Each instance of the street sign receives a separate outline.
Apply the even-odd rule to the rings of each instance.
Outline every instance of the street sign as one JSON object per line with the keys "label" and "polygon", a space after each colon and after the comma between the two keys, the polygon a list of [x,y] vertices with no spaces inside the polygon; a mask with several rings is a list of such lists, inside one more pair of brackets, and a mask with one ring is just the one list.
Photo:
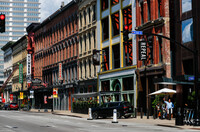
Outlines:
{"label": "street sign", "polygon": [[189,82],[190,81],[192,81],[196,78],[193,76],[192,76],[188,77]]}
{"label": "street sign", "polygon": [[143,31],[132,31],[132,34],[141,35],[143,35]]}

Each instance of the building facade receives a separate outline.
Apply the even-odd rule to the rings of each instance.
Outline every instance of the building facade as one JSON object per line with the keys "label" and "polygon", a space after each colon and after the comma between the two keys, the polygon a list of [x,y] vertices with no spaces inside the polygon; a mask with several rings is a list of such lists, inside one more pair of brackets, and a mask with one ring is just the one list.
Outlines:
{"label": "building facade", "polygon": [[[36,77],[42,80],[43,82],[48,84],[48,87],[42,89],[35,89],[35,97],[37,93],[37,98],[35,98],[35,107],[45,107],[44,102],[44,96],[50,97],[53,92],[53,88],[58,89],[58,98],[53,98],[53,110],[71,110],[72,102],[73,101],[72,96],[73,93],[76,93],[77,89],[78,79],[78,69],[77,62],[79,49],[78,51],[78,19],[77,17],[78,5],[76,1],[72,1],[65,5],[61,5],[61,8],[54,13],[46,19],[34,30],[35,38],[35,46],[34,50],[35,56],[35,61],[34,78]],[[47,100],[47,106],[51,109],[52,100]]]}
{"label": "building facade", "polygon": [[97,69],[93,64],[92,57],[94,48],[95,49],[97,49],[96,40],[96,0],[80,0],[78,5],[79,11],[78,13],[79,15],[79,57],[78,61],[79,67],[79,77],[78,94],[74,95],[75,96],[78,98],[84,97],[84,96],[88,98],[89,97],[97,96]]}
{"label": "building facade", "polygon": [[[13,71],[12,66],[12,60],[13,62],[12,55],[12,47],[11,49],[13,42],[11,41],[9,42],[0,49],[3,51],[4,51],[4,82],[6,81]],[[5,88],[4,89],[4,94],[5,102],[9,102],[11,101],[10,99],[10,95],[12,91],[12,79],[10,79],[7,84]]]}
{"label": "building facade", "polygon": [[[151,104],[154,98],[150,98],[149,94],[162,88],[165,87],[173,88],[173,85],[158,84],[160,83],[158,81],[157,84],[154,84],[154,80],[157,79],[161,79],[160,82],[163,79],[171,79],[172,74],[172,58],[171,53],[170,41],[154,36],[137,36],[137,52],[138,56],[137,65],[138,67],[137,72],[138,80],[137,78],[138,92],[138,100],[137,98],[138,106],[136,106],[140,109],[142,107],[145,113],[147,110],[152,111],[152,109]],[[171,1],[167,0],[137,0],[136,3],[136,23],[137,27],[134,29],[141,31],[145,33],[152,33],[162,35],[167,37],[170,38],[170,14],[171,10],[170,9],[173,4],[170,4]],[[147,59],[143,61],[139,61],[139,46],[138,46],[141,41],[146,41],[147,43]]]}
{"label": "building facade", "polygon": [[[0,1],[0,11],[1,13],[6,15],[6,26],[5,33],[1,33],[0,36],[0,47],[3,47],[7,42],[11,41],[15,41],[22,37],[22,36],[26,34],[26,27],[31,23],[40,21],[40,5],[39,0],[2,0],[4,1]],[[3,78],[3,63],[0,63],[0,84],[1,86],[4,79]],[[0,62],[3,62],[3,53],[4,52],[0,51]]]}
{"label": "building facade", "polygon": [[[195,75],[195,70],[194,68],[195,62],[198,62],[198,79],[199,77],[199,69],[200,71],[199,64],[200,64],[199,57],[200,46],[199,45],[200,41],[199,36],[199,26],[200,18],[199,20],[200,13],[199,4],[200,6],[200,1],[196,0],[179,0],[175,2],[176,9],[175,7],[175,17],[176,15],[175,22],[175,39],[176,41],[181,43],[185,46],[194,51],[198,51],[198,58],[197,56],[198,61],[194,59],[194,54],[191,52],[185,49],[178,46],[176,46],[176,55],[175,53],[176,59],[176,73],[175,73],[177,77],[176,79],[180,82],[184,82],[184,83],[176,85],[177,95],[177,107],[181,107],[182,108],[186,107],[185,104],[188,104],[187,108],[188,107],[193,109],[196,108],[196,99],[194,95],[195,91],[194,84],[194,79],[189,79],[190,77],[194,77]],[[194,97],[194,99],[190,99],[189,97]]]}
{"label": "building facade", "polygon": [[[12,61],[13,67],[14,70],[17,66],[18,67],[14,73],[12,80],[12,86],[13,102],[17,102],[19,104],[24,103],[22,104],[27,104],[28,98],[28,87],[26,79],[26,73],[27,69],[26,65],[27,51],[27,35],[25,35],[22,37],[12,45],[13,52],[12,53],[13,63]],[[19,95],[21,91],[23,94],[23,98],[19,99]],[[22,66],[22,67],[20,66],[21,64]],[[18,101],[20,101],[19,103]]]}
{"label": "building facade", "polygon": [[127,25],[130,31],[135,29],[136,17],[136,13],[135,0],[97,0],[97,46],[98,50],[101,50],[101,64],[98,70],[98,85],[99,99],[100,103],[102,102],[117,101],[129,101],[136,108],[136,76],[135,71],[137,66],[136,63],[136,35],[129,35],[129,39],[127,43],[123,42],[123,35],[122,31],[124,30],[124,26]]}

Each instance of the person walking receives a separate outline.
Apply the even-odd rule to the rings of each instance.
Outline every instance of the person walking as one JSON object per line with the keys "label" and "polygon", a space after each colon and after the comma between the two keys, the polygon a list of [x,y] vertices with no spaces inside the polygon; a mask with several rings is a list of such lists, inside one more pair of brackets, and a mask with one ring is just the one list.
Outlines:
{"label": "person walking", "polygon": [[171,115],[173,115],[173,110],[172,109],[174,108],[174,104],[170,101],[172,100],[170,99],[167,101],[166,102],[164,97],[163,99],[165,104],[166,104],[166,108],[168,117],[169,117],[169,109],[171,111]]}

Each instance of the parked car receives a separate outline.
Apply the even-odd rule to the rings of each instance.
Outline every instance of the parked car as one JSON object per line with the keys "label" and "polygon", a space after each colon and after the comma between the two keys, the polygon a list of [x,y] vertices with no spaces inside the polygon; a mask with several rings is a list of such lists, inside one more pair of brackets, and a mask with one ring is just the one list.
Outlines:
{"label": "parked car", "polygon": [[14,110],[18,110],[19,108],[18,104],[16,103],[10,103],[9,108],[7,109]]}
{"label": "parked car", "polygon": [[124,102],[113,102],[105,103],[98,107],[92,108],[92,115],[93,119],[97,119],[98,117],[102,117],[104,118],[113,116],[113,110],[116,109],[117,111],[117,118],[121,118],[122,116],[126,118],[132,117],[131,116],[133,113],[133,106],[128,102],[122,101]]}

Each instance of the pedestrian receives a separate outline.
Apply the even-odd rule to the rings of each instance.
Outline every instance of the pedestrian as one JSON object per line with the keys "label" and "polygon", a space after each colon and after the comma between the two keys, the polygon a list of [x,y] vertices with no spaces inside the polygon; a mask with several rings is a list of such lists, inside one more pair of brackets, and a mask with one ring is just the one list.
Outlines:
{"label": "pedestrian", "polygon": [[170,99],[167,101],[165,101],[165,98],[163,98],[164,102],[166,105],[167,114],[169,117],[169,111],[171,111],[171,115],[173,115],[173,110],[172,109],[174,108],[174,104],[170,101],[172,100]]}

